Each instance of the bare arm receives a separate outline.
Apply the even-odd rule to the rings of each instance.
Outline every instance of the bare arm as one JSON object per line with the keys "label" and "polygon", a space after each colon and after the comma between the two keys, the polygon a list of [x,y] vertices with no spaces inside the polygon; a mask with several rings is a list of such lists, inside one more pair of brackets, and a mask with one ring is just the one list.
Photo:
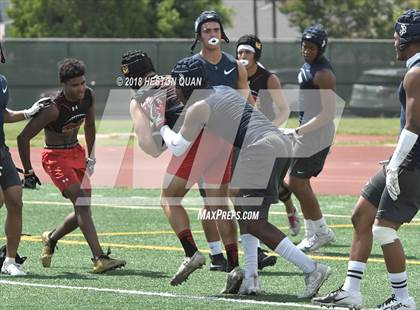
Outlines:
{"label": "bare arm", "polygon": [[95,117],[95,96],[93,92],[92,93],[92,104],[88,111],[87,112],[84,125],[85,138],[88,155],[88,159],[89,158],[95,159],[95,148],[94,150],[96,136]]}
{"label": "bare arm", "polygon": [[25,115],[23,110],[19,111],[16,111],[12,110],[6,108],[3,112],[4,122],[7,123],[13,123],[25,120]]}
{"label": "bare arm", "polygon": [[32,169],[30,157],[30,140],[36,135],[50,123],[58,118],[59,112],[55,105],[52,105],[39,112],[40,113],[29,122],[18,136],[17,139],[18,148],[21,161],[25,170],[29,170]]}
{"label": "bare arm", "polygon": [[184,122],[180,130],[181,135],[188,141],[194,141],[197,137],[205,125],[209,118],[210,112],[208,104],[204,101],[200,101],[195,103],[187,110]]}
{"label": "bare arm", "polygon": [[420,80],[420,68],[414,67],[407,73],[403,83],[406,94],[406,120],[405,129],[406,129],[416,134],[420,134]]}
{"label": "bare arm", "polygon": [[271,74],[267,81],[267,87],[270,94],[272,98],[274,103],[279,110],[279,111],[272,123],[277,127],[286,122],[289,117],[290,113],[290,108],[282,94],[280,81],[275,74]]}
{"label": "bare arm", "polygon": [[138,144],[143,151],[148,154],[154,157],[158,157],[163,151],[161,146],[156,144],[155,140],[153,138],[152,133],[152,129],[150,125],[150,120],[145,114],[139,106],[136,100],[133,99],[130,104],[130,114],[132,118],[137,139]]}
{"label": "bare arm", "polygon": [[302,125],[297,128],[299,134],[304,134],[315,130],[320,128],[329,122],[332,122],[334,119],[336,109],[335,94],[334,92],[336,88],[336,80],[334,74],[329,70],[322,70],[317,72],[314,78],[314,84],[318,86],[322,90],[331,90],[328,92],[320,92],[322,108],[322,111],[316,116],[306,123]]}
{"label": "bare arm", "polygon": [[253,98],[249,87],[247,73],[246,69],[242,63],[240,63],[237,59],[238,77],[237,86],[236,88],[249,102],[255,106],[255,102],[254,98]]}

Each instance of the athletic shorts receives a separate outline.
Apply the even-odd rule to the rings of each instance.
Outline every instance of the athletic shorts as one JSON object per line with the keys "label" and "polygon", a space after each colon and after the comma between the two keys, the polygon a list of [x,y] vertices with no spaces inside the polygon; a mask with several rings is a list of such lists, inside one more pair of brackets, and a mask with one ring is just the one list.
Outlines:
{"label": "athletic shorts", "polygon": [[207,131],[203,131],[196,139],[187,152],[183,155],[178,157],[172,156],[166,172],[188,181],[192,184],[197,183],[201,178],[203,181],[202,188],[213,188],[218,187],[222,184],[229,183],[231,178],[231,155],[232,145],[222,139]]}
{"label": "athletic shorts", "polygon": [[393,201],[386,188],[386,178],[385,169],[381,168],[371,180],[362,188],[361,196],[379,209],[376,216],[379,219],[384,219],[399,223],[408,223],[414,218],[420,207],[420,169],[413,167],[411,169],[405,168],[400,168],[399,177],[400,194],[397,200]]}
{"label": "athletic shorts", "polygon": [[10,187],[22,184],[12,159],[11,155],[7,146],[1,146],[0,149],[0,187],[4,190]]}
{"label": "athletic shorts", "polygon": [[233,156],[237,159],[234,164],[235,168],[230,186],[233,189],[239,189],[238,198],[263,198],[263,202],[257,205],[244,208],[248,211],[252,209],[257,210],[263,205],[270,205],[279,201],[279,187],[283,180],[287,172],[290,163],[291,145],[288,139],[276,133],[272,133],[267,135],[242,149],[235,149],[238,153]]}
{"label": "athletic shorts", "polygon": [[305,158],[296,158],[292,159],[290,171],[290,175],[296,177],[300,178],[307,179],[318,176],[324,167],[325,161],[330,149],[329,147],[328,147],[309,157]]}
{"label": "athletic shorts", "polygon": [[91,188],[90,180],[88,175],[86,172],[86,157],[84,148],[79,143],[76,146],[64,149],[44,149],[42,152],[42,164],[45,171],[48,174],[55,185],[61,192],[64,196],[64,191],[71,186],[77,184],[81,184],[83,190],[90,192]]}

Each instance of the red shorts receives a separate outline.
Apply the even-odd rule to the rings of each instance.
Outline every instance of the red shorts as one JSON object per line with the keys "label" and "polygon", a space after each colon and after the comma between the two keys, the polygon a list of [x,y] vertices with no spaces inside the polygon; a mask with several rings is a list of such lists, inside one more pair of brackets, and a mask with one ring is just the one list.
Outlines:
{"label": "red shorts", "polygon": [[62,193],[69,187],[75,184],[82,184],[81,188],[86,191],[91,191],[90,179],[86,171],[86,157],[84,148],[79,144],[78,144],[72,148],[62,149],[44,149],[41,154],[43,167],[46,172],[51,178],[53,182],[59,189]]}
{"label": "red shorts", "polygon": [[207,131],[204,131],[197,137],[195,141],[189,149],[184,155],[177,157],[173,155],[167,168],[167,173],[189,181],[193,184],[198,182],[201,177],[205,184],[219,185],[229,183],[231,178],[231,169],[232,161],[231,157],[232,145],[219,137]]}

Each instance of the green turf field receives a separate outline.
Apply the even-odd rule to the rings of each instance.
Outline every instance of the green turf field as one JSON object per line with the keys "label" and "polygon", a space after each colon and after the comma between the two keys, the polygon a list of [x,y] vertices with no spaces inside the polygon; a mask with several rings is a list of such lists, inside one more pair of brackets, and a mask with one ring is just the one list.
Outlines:
{"label": "green turf field", "polygon": [[[399,133],[399,119],[395,118],[356,118],[344,118],[340,121],[337,133],[345,135],[361,135],[384,136],[390,136],[389,141],[378,142],[374,144],[387,143],[395,143],[395,138]],[[132,132],[132,124],[131,120],[105,120],[103,121],[97,121],[97,146],[126,146],[129,139],[127,135]],[[10,147],[16,147],[16,137],[25,126],[25,122],[17,123],[5,124],[5,128],[6,144]],[[44,138],[43,131],[31,140],[31,145],[40,147],[44,145]],[[288,127],[294,127],[298,126],[298,122],[296,118],[291,118],[286,125]],[[133,145],[133,140],[129,140],[129,145]],[[83,134],[83,126],[80,133]]]}
{"label": "green turf field", "polygon": [[[152,190],[112,189],[94,189],[94,216],[101,241],[105,248],[110,246],[114,256],[126,259],[128,263],[125,269],[117,270],[104,275],[91,275],[90,252],[79,230],[60,241],[50,269],[42,268],[39,259],[41,249],[40,234],[57,226],[72,209],[65,199],[59,196],[57,190],[48,184],[37,190],[24,190],[24,233],[28,234],[21,243],[20,254],[29,256],[24,268],[31,273],[26,277],[18,279],[0,275],[1,309],[163,309],[217,309],[226,308],[235,309],[266,308],[295,309],[312,307],[309,302],[297,299],[295,295],[304,290],[304,278],[297,268],[280,258],[277,265],[260,272],[264,294],[256,297],[223,296],[218,293],[224,285],[225,275],[219,272],[210,272],[207,267],[192,274],[187,282],[178,287],[171,287],[169,281],[182,261],[183,251],[159,207],[150,205],[158,202],[158,191]],[[314,258],[332,267],[333,274],[319,292],[326,293],[342,284],[346,271],[351,234],[350,213],[357,198],[348,196],[320,196],[320,203],[329,223],[337,235],[337,242],[331,246],[323,248]],[[390,289],[379,246],[375,244],[362,284],[366,308],[372,307],[389,297]],[[413,223],[402,228],[400,235],[406,251],[410,290],[415,299],[420,303],[420,283],[416,280],[420,277],[419,216]],[[192,192],[187,199],[193,233],[200,248],[207,253],[206,243],[197,216],[200,203],[196,192]],[[272,207],[271,220],[281,228],[286,228],[286,219],[283,206],[277,205]],[[1,223],[5,217],[5,209],[0,209]],[[301,234],[292,240],[296,242],[301,239]]]}

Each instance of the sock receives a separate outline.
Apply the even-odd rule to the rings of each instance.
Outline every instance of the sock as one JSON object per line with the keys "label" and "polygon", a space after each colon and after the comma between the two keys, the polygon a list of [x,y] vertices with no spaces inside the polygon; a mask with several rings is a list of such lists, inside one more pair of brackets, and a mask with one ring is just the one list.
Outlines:
{"label": "sock", "polygon": [[258,275],[258,270],[257,272],[258,264],[257,252],[258,244],[258,239],[252,235],[250,234],[243,234],[242,236],[241,234],[242,245],[244,249],[244,260],[245,278],[249,278],[255,275]]}
{"label": "sock", "polygon": [[407,276],[406,272],[403,272],[399,273],[389,273],[389,278],[396,298],[402,300],[409,298],[408,288],[407,283]]}
{"label": "sock", "polygon": [[366,267],[366,263],[364,263],[357,261],[349,261],[348,264],[347,276],[346,276],[344,284],[342,289],[347,291],[360,292],[360,286],[364,271]]}
{"label": "sock", "polygon": [[226,245],[225,248],[227,256],[228,263],[229,267],[233,269],[234,268],[238,266],[239,266],[238,257],[238,247],[237,243],[231,243],[233,244]]}
{"label": "sock", "polygon": [[190,229],[185,229],[178,234],[178,238],[179,238],[185,253],[186,257],[192,257],[198,249],[197,248],[195,243]]}
{"label": "sock", "polygon": [[315,229],[314,231],[312,220],[306,219],[304,219],[305,234],[304,236],[307,240],[315,234]]}
{"label": "sock", "polygon": [[4,261],[4,264],[15,264],[16,262],[15,263],[15,258],[10,257],[6,257]]}
{"label": "sock", "polygon": [[316,233],[321,233],[325,234],[328,233],[328,227],[327,225],[324,217],[322,217],[318,220],[312,221],[315,232]]}
{"label": "sock", "polygon": [[217,241],[213,242],[208,242],[209,247],[211,252],[211,255],[215,255],[223,253],[222,252],[221,242],[220,241]]}
{"label": "sock", "polygon": [[309,273],[315,270],[317,264],[307,256],[300,250],[286,237],[281,240],[274,250],[278,254],[290,262],[294,264],[305,273]]}

